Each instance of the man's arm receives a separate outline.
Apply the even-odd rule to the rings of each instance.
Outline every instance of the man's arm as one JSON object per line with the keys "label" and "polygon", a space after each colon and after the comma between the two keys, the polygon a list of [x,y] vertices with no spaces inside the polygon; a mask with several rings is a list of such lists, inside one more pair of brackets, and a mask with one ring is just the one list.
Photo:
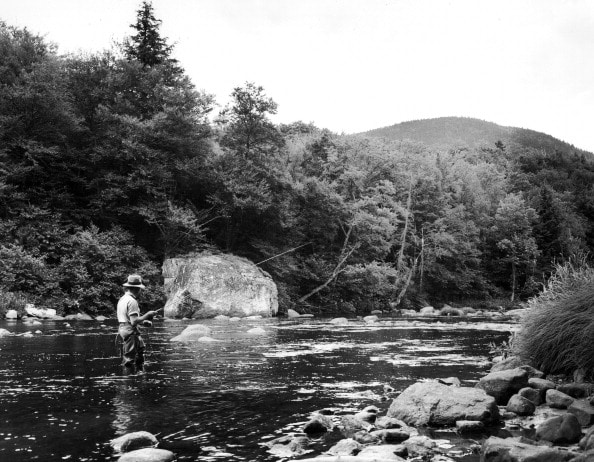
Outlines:
{"label": "man's arm", "polygon": [[142,323],[143,321],[147,320],[151,320],[157,313],[157,311],[149,311],[141,316],[136,315],[138,314],[131,314],[130,317],[130,321],[132,326],[135,326]]}

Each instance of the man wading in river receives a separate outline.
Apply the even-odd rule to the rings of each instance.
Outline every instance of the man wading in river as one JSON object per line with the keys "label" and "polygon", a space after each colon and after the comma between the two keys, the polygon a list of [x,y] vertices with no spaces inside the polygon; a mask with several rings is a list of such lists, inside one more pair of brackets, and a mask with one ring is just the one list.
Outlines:
{"label": "man wading in river", "polygon": [[134,372],[134,367],[136,366],[137,371],[142,371],[144,360],[144,353],[145,345],[137,326],[145,321],[150,320],[157,314],[157,311],[149,311],[141,316],[137,299],[141,290],[147,288],[143,285],[141,276],[136,274],[128,276],[127,282],[122,285],[125,287],[125,292],[118,302],[117,307],[117,316],[119,324],[118,334],[122,342],[121,347],[122,363],[128,372]]}

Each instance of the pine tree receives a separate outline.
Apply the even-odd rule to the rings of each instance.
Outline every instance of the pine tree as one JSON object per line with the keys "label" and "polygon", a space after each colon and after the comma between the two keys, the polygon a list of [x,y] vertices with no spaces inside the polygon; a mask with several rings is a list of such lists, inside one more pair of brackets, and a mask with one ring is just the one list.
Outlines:
{"label": "pine tree", "polygon": [[162,21],[154,17],[152,2],[144,0],[137,14],[137,19],[135,24],[131,24],[131,27],[136,30],[136,34],[132,36],[124,46],[126,56],[131,60],[136,60],[142,63],[143,67],[151,67],[167,63],[174,64],[178,62],[170,57],[173,47],[168,45],[165,38],[161,37],[159,30]]}

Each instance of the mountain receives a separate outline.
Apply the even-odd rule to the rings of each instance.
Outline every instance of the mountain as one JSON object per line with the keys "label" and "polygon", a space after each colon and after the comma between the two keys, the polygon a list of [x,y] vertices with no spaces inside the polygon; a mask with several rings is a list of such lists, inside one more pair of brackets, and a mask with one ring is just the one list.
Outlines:
{"label": "mountain", "polygon": [[360,134],[369,137],[378,137],[396,140],[408,140],[417,141],[430,146],[445,147],[464,145],[471,147],[486,145],[492,146],[499,141],[506,145],[513,143],[528,147],[544,150],[551,153],[558,151],[565,154],[591,154],[570,144],[543,133],[527,129],[504,126],[474,118],[456,117],[443,117],[438,118],[409,121],[368,131]]}

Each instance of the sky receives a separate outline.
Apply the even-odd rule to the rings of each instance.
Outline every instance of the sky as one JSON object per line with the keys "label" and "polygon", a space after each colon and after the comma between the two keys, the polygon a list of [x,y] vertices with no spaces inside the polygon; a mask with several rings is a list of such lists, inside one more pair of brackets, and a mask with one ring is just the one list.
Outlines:
{"label": "sky", "polygon": [[[173,54],[198,88],[214,95],[221,108],[229,102],[232,90],[249,82],[262,86],[279,107],[274,122],[288,123],[300,120],[339,133],[356,133],[411,120],[450,116],[473,117],[504,125],[541,131],[594,153],[594,1],[584,0],[152,0],[155,16],[162,20],[161,33],[175,47]],[[56,44],[60,53],[103,51],[134,32],[130,27],[142,0],[0,0],[0,19],[13,26],[24,27]]]}

